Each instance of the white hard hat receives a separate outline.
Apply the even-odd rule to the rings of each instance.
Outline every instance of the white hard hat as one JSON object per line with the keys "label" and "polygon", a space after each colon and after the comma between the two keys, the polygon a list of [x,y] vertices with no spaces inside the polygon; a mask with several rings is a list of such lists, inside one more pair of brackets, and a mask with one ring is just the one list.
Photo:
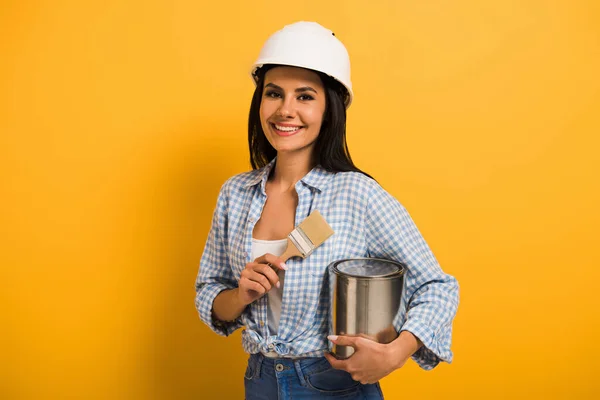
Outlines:
{"label": "white hard hat", "polygon": [[257,69],[267,64],[276,64],[300,67],[318,71],[330,76],[342,84],[347,90],[349,95],[345,104],[348,109],[353,99],[352,85],[350,77],[350,62],[348,52],[340,40],[335,37],[334,33],[315,22],[307,22],[301,21],[287,26],[271,35],[264,45],[257,60],[250,71],[256,85],[257,80],[256,73]]}

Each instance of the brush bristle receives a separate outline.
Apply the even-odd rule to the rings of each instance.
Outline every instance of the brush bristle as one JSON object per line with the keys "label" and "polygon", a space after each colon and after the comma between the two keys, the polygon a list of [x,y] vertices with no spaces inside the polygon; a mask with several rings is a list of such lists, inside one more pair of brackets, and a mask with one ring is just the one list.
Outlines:
{"label": "brush bristle", "polygon": [[323,217],[318,210],[314,210],[297,228],[303,231],[313,244],[315,248],[319,246],[334,233],[333,229],[329,225]]}

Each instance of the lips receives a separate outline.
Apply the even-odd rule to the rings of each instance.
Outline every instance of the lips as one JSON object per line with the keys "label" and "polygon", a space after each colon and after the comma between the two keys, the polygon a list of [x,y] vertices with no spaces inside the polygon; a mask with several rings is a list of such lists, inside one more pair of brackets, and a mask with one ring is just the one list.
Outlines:
{"label": "lips", "polygon": [[302,126],[286,124],[280,124],[270,123],[271,127],[275,132],[277,134],[280,136],[291,136],[297,133],[305,127]]}

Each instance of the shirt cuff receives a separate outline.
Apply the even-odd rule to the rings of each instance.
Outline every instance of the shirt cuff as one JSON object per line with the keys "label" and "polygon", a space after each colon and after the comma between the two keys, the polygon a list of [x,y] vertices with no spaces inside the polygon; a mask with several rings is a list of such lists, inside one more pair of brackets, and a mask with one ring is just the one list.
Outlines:
{"label": "shirt cuff", "polygon": [[401,327],[400,331],[408,331],[418,338],[423,344],[423,345],[418,351],[413,354],[412,358],[419,366],[425,370],[431,370],[437,366],[442,361],[450,363],[452,360],[452,354],[450,350],[441,345],[440,341],[436,336],[433,330],[427,325],[415,319],[410,319]]}
{"label": "shirt cuff", "polygon": [[212,313],[213,303],[218,294],[225,290],[234,289],[223,284],[217,283],[210,284],[205,284],[198,292],[196,296],[196,307],[199,313],[201,320],[214,332],[222,336],[228,336],[243,326],[240,317],[233,321],[221,321],[214,319]]}

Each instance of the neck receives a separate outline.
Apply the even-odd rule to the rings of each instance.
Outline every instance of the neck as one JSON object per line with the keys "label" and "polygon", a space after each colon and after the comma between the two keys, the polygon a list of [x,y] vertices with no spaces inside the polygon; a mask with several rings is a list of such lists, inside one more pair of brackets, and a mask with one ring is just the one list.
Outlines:
{"label": "neck", "polygon": [[308,155],[304,154],[282,153],[278,153],[277,159],[271,180],[272,186],[276,187],[278,191],[283,192],[293,190],[295,189],[295,184],[313,169],[316,163],[311,154]]}

